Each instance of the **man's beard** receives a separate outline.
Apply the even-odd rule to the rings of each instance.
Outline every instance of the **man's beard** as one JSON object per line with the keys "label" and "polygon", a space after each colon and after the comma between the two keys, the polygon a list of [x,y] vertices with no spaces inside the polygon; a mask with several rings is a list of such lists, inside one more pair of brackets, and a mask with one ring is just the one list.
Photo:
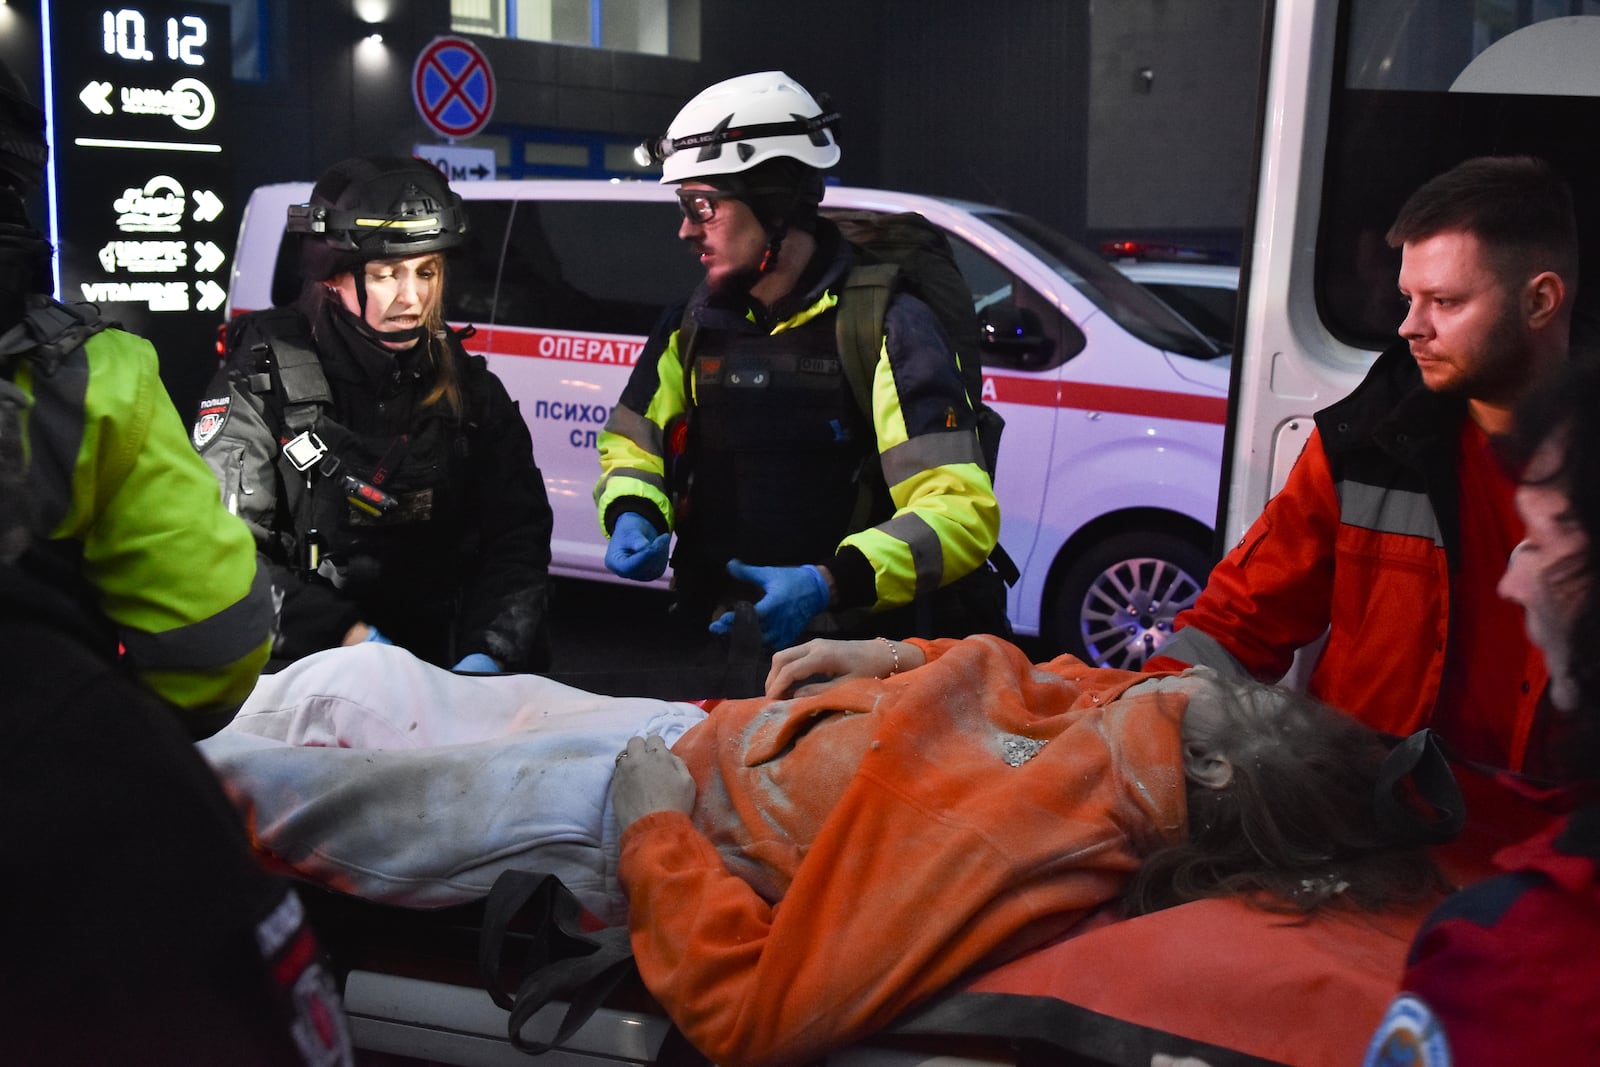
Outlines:
{"label": "man's beard", "polygon": [[1512,404],[1521,396],[1531,380],[1534,371],[1533,350],[1528,331],[1520,316],[1519,300],[1515,294],[1508,294],[1500,309],[1493,326],[1476,347],[1471,367],[1458,366],[1458,377],[1438,391],[1444,394],[1496,404]]}

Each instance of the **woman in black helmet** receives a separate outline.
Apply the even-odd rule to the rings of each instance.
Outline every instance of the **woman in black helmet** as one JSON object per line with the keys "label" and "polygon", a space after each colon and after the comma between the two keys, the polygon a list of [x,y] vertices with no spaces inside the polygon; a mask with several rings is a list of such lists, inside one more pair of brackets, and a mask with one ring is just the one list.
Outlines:
{"label": "woman in black helmet", "polygon": [[246,315],[229,325],[227,362],[202,404],[193,439],[220,479],[225,503],[251,525],[280,602],[273,654],[280,661],[363,640],[393,642],[438,665],[476,672],[539,670],[549,666],[545,620],[552,517],[526,426],[502,384],[442,321],[445,255],[462,242],[468,223],[462,202],[434,167],[414,158],[356,158],[336,164],[319,179],[308,203],[289,208],[288,231],[301,236],[304,287],[296,305]]}

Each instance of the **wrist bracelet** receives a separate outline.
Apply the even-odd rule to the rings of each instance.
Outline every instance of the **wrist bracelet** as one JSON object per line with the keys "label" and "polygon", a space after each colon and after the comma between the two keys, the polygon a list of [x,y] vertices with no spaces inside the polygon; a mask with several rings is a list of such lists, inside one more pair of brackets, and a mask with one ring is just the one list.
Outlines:
{"label": "wrist bracelet", "polygon": [[890,651],[893,659],[893,665],[890,672],[886,677],[892,677],[900,672],[900,661],[896,644],[892,641],[884,637],[879,636],[877,639],[885,644]]}

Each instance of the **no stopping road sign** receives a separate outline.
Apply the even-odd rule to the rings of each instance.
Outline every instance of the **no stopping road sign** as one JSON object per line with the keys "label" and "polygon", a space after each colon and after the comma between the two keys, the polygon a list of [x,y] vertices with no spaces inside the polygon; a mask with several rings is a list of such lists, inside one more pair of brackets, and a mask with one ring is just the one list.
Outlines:
{"label": "no stopping road sign", "polygon": [[413,97],[419,114],[432,129],[447,138],[468,137],[482,129],[492,115],[495,98],[494,78],[488,60],[474,44],[460,37],[441,37],[435,39],[419,53],[412,72]]}

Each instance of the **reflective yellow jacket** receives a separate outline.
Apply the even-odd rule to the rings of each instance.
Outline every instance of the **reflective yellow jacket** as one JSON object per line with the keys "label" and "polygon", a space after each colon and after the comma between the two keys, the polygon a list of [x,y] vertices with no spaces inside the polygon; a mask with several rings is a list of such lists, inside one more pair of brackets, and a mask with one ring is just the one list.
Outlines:
{"label": "reflective yellow jacket", "polygon": [[270,588],[257,573],[254,541],[244,523],[224,509],[215,478],[191,445],[187,431],[161,381],[156,351],[145,339],[108,328],[64,356],[51,374],[27,358],[19,359],[14,380],[30,401],[23,417],[29,488],[35,509],[33,532],[78,556],[80,573],[115,630],[126,662],[147,685],[183,711],[191,731],[205,735],[225,724],[252,688],[268,654],[272,609]]}

